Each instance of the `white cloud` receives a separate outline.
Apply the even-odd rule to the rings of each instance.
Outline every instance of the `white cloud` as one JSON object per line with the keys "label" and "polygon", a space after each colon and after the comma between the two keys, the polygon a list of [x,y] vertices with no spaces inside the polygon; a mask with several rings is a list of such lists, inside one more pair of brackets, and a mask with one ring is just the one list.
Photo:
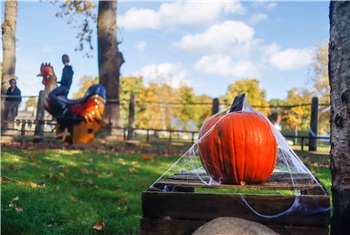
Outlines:
{"label": "white cloud", "polygon": [[123,15],[119,17],[118,15],[118,21],[119,27],[120,27],[132,30],[134,29],[147,28],[155,29],[159,27],[159,21],[157,17],[157,15],[155,11],[150,9],[140,9],[132,8]]}
{"label": "white cloud", "polygon": [[138,41],[136,44],[136,48],[140,51],[144,51],[147,44],[145,41]]}
{"label": "white cloud", "polygon": [[268,19],[268,16],[266,14],[258,13],[260,14],[255,14],[251,17],[250,21],[253,25],[254,24],[264,21]]}
{"label": "white cloud", "polygon": [[254,66],[252,62],[245,60],[241,60],[233,61],[231,57],[223,55],[212,55],[210,56],[206,56],[202,57],[199,61],[197,61],[194,67],[198,71],[204,73],[218,76],[229,77],[254,77],[258,75],[258,69]]}
{"label": "white cloud", "polygon": [[132,8],[122,15],[117,17],[119,26],[129,30],[132,30],[145,28],[158,29],[168,27],[179,24],[187,25],[213,21],[219,18],[220,14],[228,14],[233,13],[242,14],[245,10],[239,2],[202,2],[198,1],[194,2],[181,2],[163,3],[157,11],[152,9],[143,9]]}
{"label": "white cloud", "polygon": [[51,48],[50,48],[46,46],[45,45],[42,49],[42,52],[45,53],[50,53],[52,51]]}
{"label": "white cloud", "polygon": [[147,82],[166,83],[171,86],[175,88],[179,87],[182,83],[184,83],[188,85],[192,85],[191,84],[188,78],[188,72],[182,68],[183,67],[179,64],[164,63],[162,64],[154,65],[150,65],[143,67],[140,71],[135,73],[134,75],[139,76],[143,76]]}
{"label": "white cloud", "polygon": [[234,50],[234,46],[244,47],[244,45],[249,45],[252,43],[254,34],[254,29],[242,22],[236,21],[226,21],[219,24],[214,25],[209,28],[204,32],[200,34],[192,34],[183,36],[180,41],[174,45],[185,51],[192,52],[207,53],[222,53]]}
{"label": "white cloud", "polygon": [[312,63],[313,53],[313,48],[289,48],[284,50],[280,50],[279,46],[275,43],[273,43],[265,48],[263,51],[264,53],[263,61],[269,63],[274,67],[280,70],[290,70],[299,69],[308,66]]}
{"label": "white cloud", "polygon": [[270,11],[274,10],[277,6],[278,4],[275,2],[271,2],[264,0],[257,0],[252,3],[253,7],[258,8],[262,8]]}

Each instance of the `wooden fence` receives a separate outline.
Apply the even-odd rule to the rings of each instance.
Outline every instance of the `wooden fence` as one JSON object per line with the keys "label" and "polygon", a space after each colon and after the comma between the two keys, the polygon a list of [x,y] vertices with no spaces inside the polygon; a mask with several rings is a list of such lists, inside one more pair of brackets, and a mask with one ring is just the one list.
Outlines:
{"label": "wooden fence", "polygon": [[[119,141],[124,141],[130,143],[155,143],[172,144],[181,143],[191,145],[195,143],[198,139],[198,132],[196,131],[173,130],[155,129],[133,128],[114,128],[114,140]],[[12,127],[4,131],[2,127],[2,138],[11,138],[15,137],[28,139],[32,137],[34,142],[47,141],[55,137],[56,122],[51,120],[24,120],[17,120],[9,125],[7,125]],[[319,145],[329,145],[330,140],[329,137],[319,137],[295,135],[283,135],[291,145],[300,145],[300,150],[303,151],[309,146],[310,140],[316,140]],[[38,124],[43,126],[41,135],[38,135],[36,128]],[[108,127],[102,127],[101,132]]]}

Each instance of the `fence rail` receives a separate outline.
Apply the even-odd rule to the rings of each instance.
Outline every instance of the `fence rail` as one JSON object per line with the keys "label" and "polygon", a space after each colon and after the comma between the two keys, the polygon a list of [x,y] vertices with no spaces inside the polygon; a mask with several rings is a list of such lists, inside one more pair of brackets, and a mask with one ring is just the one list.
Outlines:
{"label": "fence rail", "polygon": [[[119,141],[124,141],[128,143],[136,142],[151,143],[163,143],[173,144],[177,143],[194,144],[198,139],[198,131],[173,130],[165,129],[127,128],[114,128],[113,126],[114,136]],[[35,138],[35,125],[39,124],[44,125],[43,139],[55,137],[56,121],[50,120],[17,120],[9,123],[11,127],[5,130],[2,126],[2,137],[31,137]],[[322,143],[327,145],[330,141],[330,137],[321,137],[294,135],[283,135],[284,137],[290,145],[300,145],[301,151],[305,151],[305,146],[308,146],[310,139],[316,140],[320,144]],[[104,126],[100,129],[111,129],[110,127]]]}

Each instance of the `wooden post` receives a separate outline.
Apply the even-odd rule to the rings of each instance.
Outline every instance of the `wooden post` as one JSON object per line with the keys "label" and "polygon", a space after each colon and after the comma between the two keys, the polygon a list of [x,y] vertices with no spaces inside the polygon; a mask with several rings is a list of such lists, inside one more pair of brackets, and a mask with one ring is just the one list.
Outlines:
{"label": "wooden post", "polygon": [[212,115],[213,115],[219,112],[219,102],[218,98],[214,98],[213,101],[212,111]]}
{"label": "wooden post", "polygon": [[304,137],[301,137],[301,151],[304,151]]}
{"label": "wooden post", "polygon": [[44,127],[43,122],[45,115],[45,113],[43,92],[42,89],[39,93],[37,106],[36,123],[34,135],[33,143],[38,143],[43,141],[44,131]]}
{"label": "wooden post", "polygon": [[147,128],[147,133],[146,140],[147,144],[149,141],[149,130]]}
{"label": "wooden post", "polygon": [[317,149],[317,139],[316,139],[318,132],[318,100],[317,96],[312,98],[311,111],[310,129],[309,134],[309,151],[316,151]]}
{"label": "wooden post", "polygon": [[172,130],[169,130],[169,144],[171,144],[172,140]]}
{"label": "wooden post", "polygon": [[128,139],[130,140],[134,139],[134,135],[135,121],[135,108],[136,106],[135,95],[132,91],[130,95],[129,110],[129,122],[128,135]]}
{"label": "wooden post", "polygon": [[23,146],[25,137],[25,132],[26,120],[24,119],[22,119],[21,130],[21,143]]}
{"label": "wooden post", "polygon": [[25,135],[25,130],[26,120],[24,119],[22,119],[21,130],[21,136],[24,137]]}

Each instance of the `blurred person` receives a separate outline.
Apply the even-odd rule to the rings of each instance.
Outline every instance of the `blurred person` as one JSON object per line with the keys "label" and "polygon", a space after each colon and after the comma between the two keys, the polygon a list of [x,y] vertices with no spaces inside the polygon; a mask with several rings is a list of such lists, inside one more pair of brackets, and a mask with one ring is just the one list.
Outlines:
{"label": "blurred person", "polygon": [[18,114],[18,107],[22,100],[21,93],[20,89],[17,86],[17,84],[16,79],[13,78],[9,80],[10,86],[8,89],[6,93],[5,104],[4,116],[6,121],[7,120],[14,121],[16,117]]}
{"label": "blurred person", "polygon": [[66,104],[62,102],[61,101],[58,97],[61,96],[67,96],[69,92],[72,83],[73,75],[74,73],[71,65],[69,65],[69,56],[65,54],[63,55],[62,56],[62,62],[64,65],[64,69],[63,67],[61,81],[59,82],[61,85],[50,92],[49,97],[61,108],[62,112],[62,116],[63,116],[69,113],[70,110],[67,106],[66,108]]}

